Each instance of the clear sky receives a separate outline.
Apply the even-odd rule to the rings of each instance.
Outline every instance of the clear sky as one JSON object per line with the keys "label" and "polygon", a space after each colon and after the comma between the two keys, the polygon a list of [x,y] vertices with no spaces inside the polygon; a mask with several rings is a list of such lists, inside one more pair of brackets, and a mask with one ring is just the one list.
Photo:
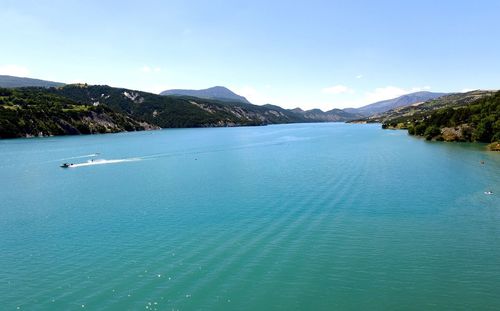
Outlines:
{"label": "clear sky", "polygon": [[198,89],[218,85],[226,86],[257,104],[271,103],[289,108],[295,107],[328,109],[359,106],[418,90],[445,91],[460,91],[468,89],[500,89],[500,1],[425,0],[413,1],[351,1],[270,1],[175,0],[155,1],[58,0],[46,1],[0,0],[0,73],[46,79],[62,82],[86,82],[90,84],[104,84],[154,92],[172,88]]}

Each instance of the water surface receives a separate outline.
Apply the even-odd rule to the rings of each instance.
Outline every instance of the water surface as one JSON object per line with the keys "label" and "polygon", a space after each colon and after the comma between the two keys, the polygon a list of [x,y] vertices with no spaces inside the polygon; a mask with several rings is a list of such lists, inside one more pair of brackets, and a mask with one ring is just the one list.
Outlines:
{"label": "water surface", "polygon": [[[411,137],[402,131],[384,131],[377,125],[304,124],[233,128],[164,130],[160,131],[72,137],[0,140],[0,303],[5,310],[172,310],[385,310],[500,309],[500,154],[483,151],[485,146],[473,144],[433,143]],[[85,163],[96,151],[103,162],[66,169],[58,168],[62,162]],[[495,195],[484,195],[490,189]]]}

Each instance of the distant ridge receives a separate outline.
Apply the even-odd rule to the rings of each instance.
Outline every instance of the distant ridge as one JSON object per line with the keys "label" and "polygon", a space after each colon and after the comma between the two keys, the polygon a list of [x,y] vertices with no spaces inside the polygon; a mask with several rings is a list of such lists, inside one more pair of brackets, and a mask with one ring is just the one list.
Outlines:
{"label": "distant ridge", "polygon": [[[342,122],[356,119],[361,117],[336,108],[326,112],[319,109],[304,110],[300,109],[287,109],[274,105],[253,105],[244,98],[223,87],[217,87],[199,91],[171,91],[179,96],[165,96],[128,89],[112,87],[104,85],[68,84],[25,78],[2,76],[5,88],[0,87],[0,138],[84,134],[144,130],[160,128],[215,127],[250,126],[292,123],[323,122]],[[196,96],[203,96],[211,98],[200,98]]]}
{"label": "distant ridge", "polygon": [[238,95],[227,88],[222,86],[217,86],[209,88],[198,90],[177,89],[167,90],[160,93],[160,95],[187,96],[195,97],[205,99],[211,99],[223,101],[229,101],[250,104],[250,103],[245,97]]}
{"label": "distant ridge", "polygon": [[291,114],[295,115],[303,121],[301,122],[343,122],[352,120],[363,116],[356,114],[350,113],[340,109],[333,109],[328,111],[324,111],[320,109],[302,110],[301,108],[287,109],[275,105],[267,104],[262,106],[268,108],[283,112],[286,114]]}
{"label": "distant ridge", "polygon": [[57,87],[65,85],[64,83],[42,80],[22,77],[18,77],[6,75],[0,75],[0,87],[7,88],[31,87],[46,87],[44,88],[53,87]]}
{"label": "distant ridge", "polygon": [[438,93],[432,92],[422,91],[403,95],[393,99],[385,100],[381,101],[358,108],[347,108],[343,110],[350,113],[359,114],[365,116],[369,116],[385,112],[395,108],[406,106],[430,100],[435,99],[448,94],[449,93]]}
{"label": "distant ridge", "polygon": [[407,129],[410,135],[422,136],[429,140],[460,141],[475,141],[487,143],[491,143],[489,149],[500,151],[496,146],[500,146],[500,126],[499,122],[500,114],[500,91],[492,90],[476,90],[471,92],[451,94],[416,105],[401,107],[388,111],[382,114],[363,119],[367,122],[373,122],[382,123],[382,128],[397,129]]}
{"label": "distant ridge", "polygon": [[289,111],[294,113],[300,115],[307,120],[317,122],[341,122],[351,120],[360,117],[360,115],[355,113],[351,113],[340,109],[333,109],[328,111],[324,111],[320,109],[313,109],[304,111],[300,108],[290,109]]}
{"label": "distant ridge", "polygon": [[419,104],[398,107],[385,112],[367,117],[364,118],[364,121],[391,124],[395,122],[394,120],[403,120],[409,119],[410,120],[417,119],[424,115],[428,115],[437,110],[445,108],[451,108],[455,109],[467,106],[481,99],[492,96],[499,91],[495,90],[477,90],[463,93],[453,93],[442,96],[438,98],[432,99]]}

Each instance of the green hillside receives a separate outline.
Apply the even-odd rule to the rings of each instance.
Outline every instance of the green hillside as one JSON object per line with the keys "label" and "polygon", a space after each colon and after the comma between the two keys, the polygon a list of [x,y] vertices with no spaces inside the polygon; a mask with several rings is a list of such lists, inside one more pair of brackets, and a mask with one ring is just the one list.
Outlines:
{"label": "green hillside", "polygon": [[229,102],[182,96],[162,96],[150,93],[106,86],[68,85],[61,88],[50,88],[49,92],[66,97],[83,104],[91,104],[96,103],[103,104],[117,111],[125,113],[135,118],[141,119],[164,128],[198,127],[256,125],[298,122],[302,120],[292,113],[287,114],[277,110],[255,105],[236,102]]}
{"label": "green hillside", "polygon": [[[473,141],[489,143],[497,141],[500,141],[500,92],[490,93],[483,93],[483,95],[470,101],[470,94],[465,94],[461,96],[457,94],[452,97],[444,98],[444,100],[436,100],[425,103],[422,107],[414,107],[413,114],[394,114],[392,117],[388,115],[382,125],[383,128],[395,128],[408,129],[409,134],[413,135],[422,136],[429,140],[462,141]],[[434,106],[434,110],[429,108]]]}
{"label": "green hillside", "polygon": [[144,130],[157,128],[149,124],[135,120],[124,114],[116,112],[103,105],[95,105],[80,104],[59,95],[53,94],[42,88],[31,88],[9,89],[0,88],[0,138],[7,138],[37,136],[66,135],[86,134]]}
{"label": "green hillside", "polygon": [[102,133],[161,128],[214,127],[263,125],[288,123],[342,121],[352,119],[354,115],[337,109],[326,112],[320,110],[296,111],[270,105],[259,106],[247,103],[215,100],[184,96],[165,96],[144,92],[101,85],[74,84],[55,87],[35,87],[3,89],[0,98],[0,138],[34,136]]}

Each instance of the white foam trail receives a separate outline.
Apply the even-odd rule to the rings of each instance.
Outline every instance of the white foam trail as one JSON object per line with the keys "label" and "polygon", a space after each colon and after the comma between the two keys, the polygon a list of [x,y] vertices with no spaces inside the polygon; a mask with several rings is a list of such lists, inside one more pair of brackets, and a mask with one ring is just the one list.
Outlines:
{"label": "white foam trail", "polygon": [[83,163],[71,164],[68,168],[73,168],[98,165],[110,164],[128,162],[140,161],[142,159],[138,158],[128,158],[126,159],[116,159],[108,160],[102,159],[91,161],[90,161]]}

